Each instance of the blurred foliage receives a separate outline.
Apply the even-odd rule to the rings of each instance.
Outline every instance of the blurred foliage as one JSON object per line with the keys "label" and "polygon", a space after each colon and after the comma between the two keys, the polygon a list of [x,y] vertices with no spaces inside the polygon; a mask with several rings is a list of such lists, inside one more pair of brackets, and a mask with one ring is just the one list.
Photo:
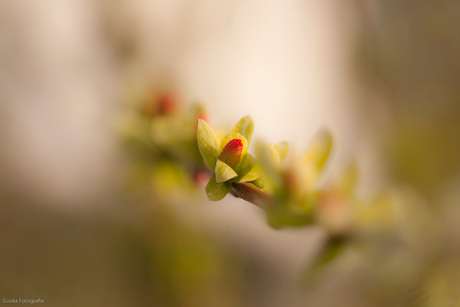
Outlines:
{"label": "blurred foliage", "polygon": [[241,259],[221,246],[211,237],[202,231],[188,227],[171,214],[170,210],[163,204],[156,202],[154,206],[148,205],[138,212],[143,216],[136,218],[136,223],[128,241],[132,245],[128,248],[137,257],[138,273],[142,278],[143,285],[147,293],[151,293],[156,304],[163,306],[212,306],[217,304],[224,306],[244,306],[242,299],[242,280],[244,273]]}
{"label": "blurred foliage", "polygon": [[[393,197],[387,193],[378,199],[367,202],[360,201],[354,192],[358,179],[357,164],[352,164],[333,182],[320,184],[320,179],[333,149],[333,139],[331,134],[324,129],[312,141],[303,154],[297,157],[295,153],[288,154],[289,146],[287,142],[268,145],[262,142],[257,143],[255,157],[248,152],[248,146],[254,130],[254,123],[250,116],[243,117],[230,133],[223,137],[217,135],[207,122],[209,120],[203,111],[203,107],[196,107],[184,115],[176,106],[177,112],[163,113],[144,110],[166,110],[172,105],[171,94],[167,94],[168,100],[163,100],[165,95],[159,95],[154,101],[159,107],[146,106],[151,100],[144,101],[134,109],[134,116],[130,115],[120,130],[124,136],[130,158],[137,171],[128,178],[145,178],[141,181],[143,189],[150,188],[166,202],[170,202],[172,197],[188,191],[183,201],[198,188],[197,173],[212,176],[205,189],[209,199],[213,201],[221,200],[229,193],[259,206],[266,211],[269,225],[276,229],[284,227],[298,227],[316,224],[324,229],[327,236],[325,244],[312,263],[308,275],[318,277],[323,268],[343,253],[349,246],[362,245],[372,248],[372,244],[365,242],[374,234],[386,237],[386,231],[395,226],[394,201]],[[166,101],[168,108],[161,106]]]}
{"label": "blurred foliage", "polygon": [[455,1],[435,1],[424,0],[420,1],[374,1],[378,15],[375,21],[368,15],[364,4],[360,3],[367,27],[362,27],[362,34],[357,51],[358,67],[364,87],[368,89],[364,105],[369,119],[378,118],[377,110],[382,111],[382,107],[389,113],[387,121],[380,130],[383,134],[385,154],[391,174],[395,179],[412,185],[427,197],[434,197],[438,189],[459,172],[460,144],[460,90],[458,84],[460,77],[460,43],[456,30],[460,25],[460,4]]}
{"label": "blurred foliage", "polygon": [[132,95],[137,98],[130,102],[131,106],[127,112],[122,114],[117,126],[129,155],[130,162],[128,172],[133,180],[127,183],[132,188],[138,188],[153,187],[160,197],[168,197],[176,193],[194,193],[194,187],[208,177],[206,168],[197,146],[196,131],[198,118],[207,118],[203,107],[197,104],[185,112],[175,96],[170,91],[150,89],[144,94]]}
{"label": "blurred foliage", "polygon": [[[357,73],[362,85],[361,90],[363,97],[361,104],[367,126],[377,132],[376,144],[381,150],[384,167],[389,170],[389,179],[392,184],[402,184],[407,188],[395,207],[396,225],[393,229],[393,240],[370,233],[368,242],[375,248],[374,255],[379,259],[372,270],[378,273],[372,282],[385,290],[375,300],[396,306],[459,306],[460,300],[455,290],[460,287],[458,226],[458,198],[460,167],[460,90],[458,84],[460,77],[460,42],[457,31],[460,24],[460,3],[453,1],[411,1],[378,1],[367,2],[355,1],[356,7],[361,14],[361,26],[356,55]],[[385,210],[379,213],[382,221],[387,214]]]}

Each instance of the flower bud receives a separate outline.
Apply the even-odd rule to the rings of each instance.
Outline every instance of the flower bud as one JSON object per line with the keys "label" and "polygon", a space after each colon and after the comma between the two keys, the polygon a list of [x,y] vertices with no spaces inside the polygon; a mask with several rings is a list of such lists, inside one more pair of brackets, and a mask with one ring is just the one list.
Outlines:
{"label": "flower bud", "polygon": [[244,144],[243,146],[243,141],[240,139],[231,139],[225,146],[219,156],[220,161],[221,160],[230,166],[230,167],[235,168],[238,164],[240,160],[243,150]]}

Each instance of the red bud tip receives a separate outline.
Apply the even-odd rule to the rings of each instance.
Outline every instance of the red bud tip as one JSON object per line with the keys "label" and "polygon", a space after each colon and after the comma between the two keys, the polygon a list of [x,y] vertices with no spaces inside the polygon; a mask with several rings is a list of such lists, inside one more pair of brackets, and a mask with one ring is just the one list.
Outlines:
{"label": "red bud tip", "polygon": [[174,96],[170,93],[166,93],[164,94],[159,96],[158,101],[158,114],[163,115],[170,115],[174,112],[176,105]]}
{"label": "red bud tip", "polygon": [[195,129],[196,131],[198,127],[198,123],[200,119],[204,121],[210,125],[210,123],[206,114],[204,113],[199,113],[197,116],[195,125]]}
{"label": "red bud tip", "polygon": [[223,149],[219,157],[219,159],[226,163],[227,164],[232,168],[236,166],[240,160],[243,149],[243,141],[239,139],[231,139],[233,140],[229,141]]}
{"label": "red bud tip", "polygon": [[197,119],[201,119],[208,123],[209,125],[209,121],[207,115],[204,113],[200,113],[199,115],[198,113]]}

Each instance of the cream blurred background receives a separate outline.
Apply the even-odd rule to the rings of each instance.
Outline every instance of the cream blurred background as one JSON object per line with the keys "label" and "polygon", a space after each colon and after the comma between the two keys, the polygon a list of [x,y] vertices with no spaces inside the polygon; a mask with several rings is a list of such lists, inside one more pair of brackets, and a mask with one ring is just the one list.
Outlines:
{"label": "cream blurred background", "polygon": [[[353,31],[352,13],[345,4],[338,1],[213,1],[133,1],[43,1],[39,2],[5,1],[1,3],[1,94],[3,123],[8,129],[2,129],[4,142],[3,151],[12,167],[10,180],[24,181],[32,192],[70,205],[73,199],[92,197],[98,184],[110,173],[114,142],[109,121],[120,104],[119,94],[127,78],[172,79],[183,100],[189,104],[197,100],[205,103],[215,121],[231,123],[249,113],[256,122],[256,136],[272,142],[287,140],[298,150],[303,150],[308,142],[321,127],[329,127],[338,139],[334,161],[356,152],[359,128],[348,103],[352,96],[347,79],[347,52]],[[124,65],[119,65],[117,44],[127,44],[134,54]]]}
{"label": "cream blurred background", "polygon": [[[81,204],[91,204],[108,188],[104,183],[112,175],[116,156],[111,120],[120,104],[123,82],[145,78],[149,80],[172,79],[183,100],[189,104],[197,100],[206,103],[213,121],[231,124],[241,117],[250,114],[256,123],[255,136],[273,142],[288,140],[297,151],[303,150],[309,141],[320,128],[326,127],[332,130],[337,142],[331,169],[358,153],[359,127],[348,102],[353,97],[347,82],[347,52],[353,30],[352,13],[345,4],[338,1],[223,1],[120,1],[116,2],[74,1],[3,1],[1,5],[1,84],[3,153],[7,185],[19,185],[28,192],[24,196],[41,200],[59,210],[81,210]],[[228,196],[223,204],[210,204],[211,220],[218,219],[217,224],[226,223],[226,231],[235,232],[250,245],[264,237],[262,248],[270,249],[264,253],[281,257],[294,257],[293,271],[303,264],[309,244],[299,244],[310,238],[304,234],[280,234],[267,228],[263,219],[257,224],[252,221],[259,216],[258,210]],[[124,43],[133,55],[126,61],[119,60],[116,48],[123,49]],[[279,244],[286,244],[286,248],[279,248]]]}

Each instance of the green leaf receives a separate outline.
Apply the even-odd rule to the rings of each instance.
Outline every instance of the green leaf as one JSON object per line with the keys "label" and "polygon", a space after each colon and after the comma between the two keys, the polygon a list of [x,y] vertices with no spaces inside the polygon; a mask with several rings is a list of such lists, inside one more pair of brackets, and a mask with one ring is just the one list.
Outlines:
{"label": "green leaf", "polygon": [[238,174],[228,165],[222,161],[221,160],[217,160],[215,171],[216,178],[216,182],[219,183],[227,181],[233,178],[238,176]]}
{"label": "green leaf", "polygon": [[274,146],[279,155],[280,161],[281,164],[285,159],[288,153],[289,147],[289,146],[288,142],[280,142]]}
{"label": "green leaf", "polygon": [[313,263],[313,267],[318,267],[323,266],[329,263],[338,257],[345,249],[346,244],[346,240],[342,238],[330,238],[322,249]]}
{"label": "green leaf", "polygon": [[337,184],[338,188],[343,191],[348,193],[352,193],[354,190],[357,184],[358,178],[358,167],[356,162],[350,162],[343,174],[340,177]]}
{"label": "green leaf", "polygon": [[238,180],[238,183],[245,182],[253,181],[260,177],[261,175],[261,169],[259,165],[254,165],[242,178]]}
{"label": "green leaf", "polygon": [[324,130],[317,135],[309,146],[304,156],[303,162],[309,164],[315,165],[318,171],[321,172],[328,158],[331,151],[333,142],[331,132]]}
{"label": "green leaf", "polygon": [[[262,142],[258,142],[256,146],[256,154],[258,162],[259,162],[264,175],[264,188],[274,189],[278,189],[282,188],[283,183],[283,179],[279,168],[279,164],[276,159],[277,157],[274,156],[274,151],[278,157],[277,151],[268,147]],[[265,183],[269,184],[268,188]]]}
{"label": "green leaf", "polygon": [[160,145],[165,146],[175,142],[178,139],[177,134],[177,128],[174,121],[166,117],[162,116],[158,116],[153,118],[151,122],[151,127],[150,134],[151,132],[151,137],[154,143]]}
{"label": "green leaf", "polygon": [[275,229],[280,229],[284,227],[302,227],[307,225],[311,225],[313,222],[313,218],[311,214],[294,214],[287,210],[277,210],[279,211],[268,212],[267,219],[268,217],[268,222],[271,227]]}
{"label": "green leaf", "polygon": [[272,144],[271,143],[268,147],[268,148],[271,153],[273,157],[274,162],[278,165],[280,164],[280,158],[279,154],[275,148],[276,147]]}
{"label": "green leaf", "polygon": [[215,169],[217,161],[217,154],[220,143],[211,127],[203,120],[199,119],[198,123],[197,132],[197,138],[199,150],[204,160],[209,167],[213,170]]}
{"label": "green leaf", "polygon": [[251,139],[254,129],[254,123],[252,118],[248,115],[240,120],[236,125],[232,131],[234,133],[239,133],[247,139],[248,144],[250,143]]}
{"label": "green leaf", "polygon": [[235,169],[239,174],[239,175],[243,175],[250,171],[255,164],[256,164],[256,160],[251,154],[247,153],[246,154],[243,159]]}
{"label": "green leaf", "polygon": [[227,195],[231,188],[231,183],[227,182],[217,183],[216,180],[216,176],[214,173],[211,178],[206,187],[206,192],[209,199],[209,200],[213,201],[217,201],[222,199]]}
{"label": "green leaf", "polygon": [[346,249],[348,241],[346,238],[337,237],[333,237],[328,239],[326,243],[322,248],[313,261],[312,265],[307,269],[306,282],[311,283],[317,279],[319,275],[325,268],[328,265],[334,260],[344,253]]}

